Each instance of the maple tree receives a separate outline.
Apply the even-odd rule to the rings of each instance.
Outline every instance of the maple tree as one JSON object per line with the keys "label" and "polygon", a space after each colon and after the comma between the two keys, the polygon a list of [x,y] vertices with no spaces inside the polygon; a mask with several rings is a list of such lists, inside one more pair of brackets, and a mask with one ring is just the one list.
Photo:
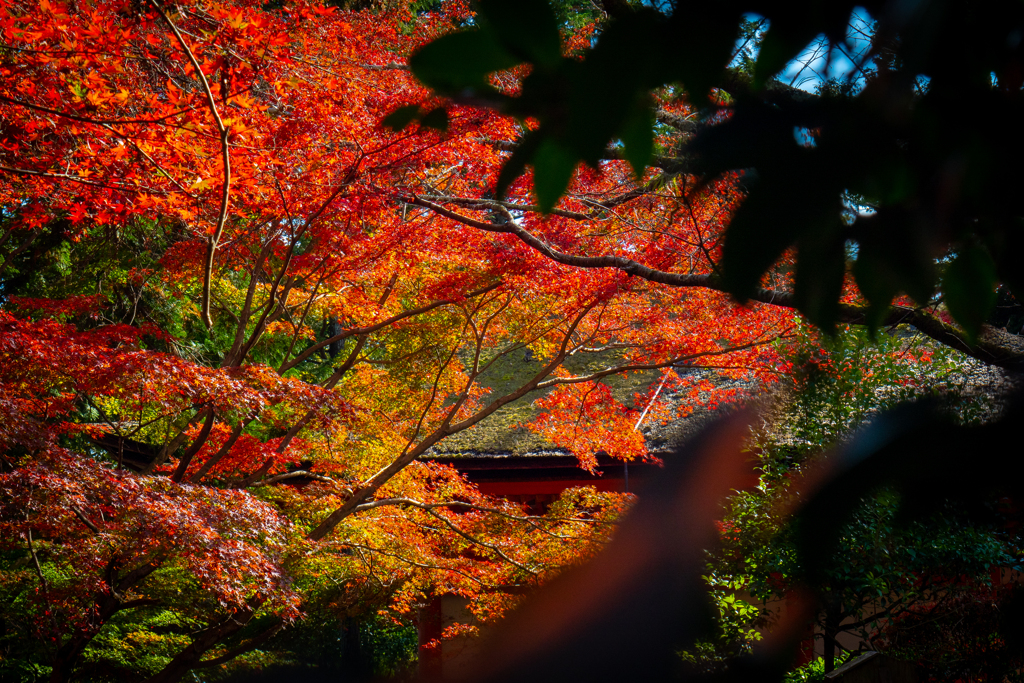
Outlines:
{"label": "maple tree", "polygon": [[[722,226],[740,199],[735,175],[695,190],[686,177],[640,180],[622,159],[576,173],[562,207],[546,214],[530,202],[531,176],[517,178],[500,201],[492,194],[500,169],[522,128],[515,119],[467,108],[405,110],[421,124],[398,132],[380,122],[404,103],[433,102],[404,66],[412,49],[469,21],[469,9],[457,2],[424,13],[339,11],[309,3],[12,2],[0,7],[0,298],[0,516],[5,596],[18,608],[4,628],[4,664],[61,682],[81,673],[174,682],[194,668],[218,667],[259,647],[310,609],[362,614],[384,606],[407,615],[426,594],[461,593],[484,620],[515,603],[519,587],[539,582],[603,544],[629,496],[570,490],[543,518],[479,493],[455,472],[423,458],[446,437],[473,427],[514,401],[545,397],[537,429],[591,467],[597,447],[624,458],[646,457],[634,427],[639,412],[607,391],[601,380],[616,374],[704,365],[752,381],[774,381],[779,345],[792,335],[794,316],[782,308],[738,306],[720,291],[682,291],[612,269],[579,268],[559,250],[572,243],[602,254],[630,253],[658,267],[711,275],[722,251]],[[502,393],[489,390],[488,373],[528,351],[539,361],[536,373]],[[594,25],[567,31],[565,50],[584,49]],[[664,109],[685,118],[687,104],[664,92]],[[508,72],[498,85],[514,90],[522,73]]]}
{"label": "maple tree", "polygon": [[[934,619],[946,623],[978,600],[1012,594],[1012,586],[993,585],[994,568],[1017,566],[1021,549],[1015,516],[1008,513],[1008,499],[993,502],[988,515],[969,514],[964,501],[948,502],[918,518],[905,518],[908,495],[896,488],[882,486],[859,499],[852,514],[840,519],[837,538],[806,539],[828,549],[818,552],[818,574],[809,580],[806,555],[797,552],[797,530],[785,510],[796,504],[802,494],[799,480],[831,457],[826,449],[844,441],[880,412],[924,395],[939,400],[962,423],[981,423],[997,409],[994,397],[973,395],[968,377],[980,368],[945,347],[923,343],[921,336],[881,336],[871,344],[862,331],[846,329],[834,338],[817,339],[813,330],[801,330],[809,337],[790,360],[796,368],[789,391],[781,393],[768,425],[759,429],[751,444],[758,452],[760,474],[758,486],[731,496],[726,517],[718,524],[722,542],[709,563],[707,579],[722,616],[716,639],[695,650],[717,666],[747,649],[762,636],[754,627],[764,628],[779,620],[780,598],[796,586],[809,583],[818,593],[814,620],[825,672],[832,671],[846,653],[837,642],[837,635],[850,634],[879,651],[916,662],[934,676],[934,656],[914,632],[922,620]],[[964,626],[960,637],[999,641],[1013,628],[1003,625],[1000,634]],[[967,670],[981,662],[986,655],[959,652]]]}

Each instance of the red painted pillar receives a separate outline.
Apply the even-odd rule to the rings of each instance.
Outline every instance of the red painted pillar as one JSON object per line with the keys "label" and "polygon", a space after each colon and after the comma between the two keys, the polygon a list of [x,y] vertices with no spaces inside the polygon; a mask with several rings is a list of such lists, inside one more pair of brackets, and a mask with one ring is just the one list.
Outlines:
{"label": "red painted pillar", "polygon": [[808,664],[815,659],[814,647],[815,645],[813,625],[809,625],[807,631],[801,639],[797,647],[797,651],[796,658],[793,664],[796,668]]}
{"label": "red painted pillar", "polygon": [[[812,662],[815,658],[815,622],[812,620],[806,624],[796,649],[796,656],[793,666],[803,666]],[[790,593],[786,598],[786,602],[785,609],[792,614],[798,614],[802,612],[804,608],[803,601],[794,594]]]}

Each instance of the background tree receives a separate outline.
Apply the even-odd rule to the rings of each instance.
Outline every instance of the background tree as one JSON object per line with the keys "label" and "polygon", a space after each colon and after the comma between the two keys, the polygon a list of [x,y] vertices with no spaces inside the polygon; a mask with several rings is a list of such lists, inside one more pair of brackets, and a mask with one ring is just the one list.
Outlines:
{"label": "background tree", "polygon": [[[759,486],[732,496],[728,513],[721,523],[722,545],[711,564],[708,577],[723,617],[717,657],[734,655],[759,637],[752,627],[770,625],[778,616],[768,604],[807,580],[786,510],[798,504],[800,477],[829,461],[821,446],[834,448],[874,416],[909,399],[932,395],[962,422],[981,422],[997,408],[991,396],[976,394],[968,378],[980,369],[948,349],[921,342],[921,337],[882,335],[872,344],[863,332],[846,330],[831,340],[809,333],[803,348],[790,359],[795,368],[792,387],[753,442],[762,469]],[[942,675],[932,664],[932,654],[914,634],[912,623],[929,618],[943,620],[956,613],[955,606],[1005,590],[992,584],[994,572],[1019,566],[1022,545],[1008,518],[996,514],[984,524],[972,523],[959,505],[948,505],[925,518],[908,523],[898,518],[900,496],[884,489],[863,498],[840,531],[813,586],[820,596],[815,626],[823,642],[825,672],[833,670],[838,657],[846,655],[837,642],[837,636],[848,632],[884,651],[918,662],[941,681]],[[986,656],[977,650],[960,658],[982,664]]]}

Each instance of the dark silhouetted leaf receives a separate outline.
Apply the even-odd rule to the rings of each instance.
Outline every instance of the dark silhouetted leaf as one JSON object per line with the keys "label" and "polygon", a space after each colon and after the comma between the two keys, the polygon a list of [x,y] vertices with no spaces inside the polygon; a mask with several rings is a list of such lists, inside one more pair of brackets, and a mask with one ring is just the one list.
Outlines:
{"label": "dark silhouetted leaf", "polygon": [[[469,669],[469,680],[499,683],[518,681],[580,681],[678,680],[679,660],[676,650],[689,644],[704,630],[708,611],[701,574],[706,561],[704,549],[715,542],[713,521],[721,514],[721,501],[727,491],[737,486],[750,467],[741,447],[748,428],[748,415],[741,413],[718,422],[689,442],[667,465],[664,472],[622,521],[613,541],[590,562],[570,568],[527,599],[518,610],[493,630]],[[786,639],[803,629],[803,622],[782,625],[769,647],[763,648],[757,661],[748,658],[729,662],[735,673],[719,680],[779,681],[790,659]]]}
{"label": "dark silhouetted leaf", "polygon": [[511,2],[504,0],[485,0],[478,5],[479,14],[486,20],[488,27],[508,51],[525,61],[529,61],[546,68],[554,68],[561,59],[561,42],[557,20],[547,0],[518,0]]}
{"label": "dark silhouetted leaf", "polygon": [[667,71],[664,81],[680,80],[690,96],[690,101],[698,108],[708,104],[707,98],[710,90],[718,84],[735,47],[740,14],[737,7],[729,3],[712,3],[692,4],[674,16],[666,30],[665,53],[661,67]]}
{"label": "dark silhouetted leaf", "polygon": [[416,119],[420,109],[419,105],[407,105],[398,108],[383,119],[381,124],[396,131],[402,130]]}
{"label": "dark silhouetted leaf", "polygon": [[892,299],[903,291],[908,294],[920,305],[925,306],[931,299],[935,284],[935,269],[928,242],[913,214],[898,207],[883,207],[876,214],[858,217],[852,228],[858,236],[858,248],[854,272],[859,289],[869,302],[869,326],[873,334],[888,310]]}
{"label": "dark silhouetted leaf", "polygon": [[653,152],[653,132],[654,118],[650,107],[643,103],[634,107],[623,126],[621,138],[624,147],[623,156],[631,165],[637,178],[641,178]]}
{"label": "dark silhouetted leaf", "polygon": [[[1004,446],[1016,437],[1024,409],[1019,396],[1011,404],[1002,420],[982,426],[959,426],[952,423],[930,402],[907,405],[880,416],[855,438],[831,454],[826,462],[827,483],[817,491],[805,491],[809,501],[796,517],[797,547],[812,582],[820,580],[823,569],[834,552],[841,530],[868,495],[884,487],[893,488],[900,496],[900,521],[905,522],[931,514],[951,501],[960,501],[971,512],[983,514],[983,502],[992,494],[1020,496],[1021,484],[1016,478],[991,477],[991,471],[1011,471],[1019,458],[1017,452]],[[964,456],[971,453],[986,453],[986,468],[964,467]]]}
{"label": "dark silhouetted leaf", "polygon": [[534,154],[544,138],[538,131],[531,131],[522,137],[510,157],[505,162],[500,170],[495,189],[495,196],[499,199],[503,198],[511,185],[525,170],[527,165],[532,161]]}
{"label": "dark silhouetted leaf", "polygon": [[972,244],[962,249],[947,269],[942,280],[943,297],[951,315],[962,327],[972,342],[976,340],[982,324],[989,316],[996,302],[996,278],[995,267],[991,257],[983,247]]}
{"label": "dark silhouetted leaf", "polygon": [[758,286],[763,275],[814,221],[815,215],[822,212],[807,204],[808,197],[786,178],[771,175],[759,178],[737,211],[727,230],[723,251],[723,275],[727,290],[741,301],[747,300]]}
{"label": "dark silhouetted leaf", "polygon": [[428,112],[422,116],[420,120],[421,126],[438,130],[443,132],[447,131],[449,123],[447,111],[444,107],[438,107]]}
{"label": "dark silhouetted leaf", "polygon": [[869,303],[868,316],[868,325],[870,333],[874,335],[889,310],[890,303],[899,292],[884,254],[866,250],[862,245],[854,266],[854,273],[858,287]]}
{"label": "dark silhouetted leaf", "polygon": [[838,315],[838,301],[842,293],[845,271],[845,257],[844,242],[838,230],[841,224],[837,205],[836,211],[830,218],[827,214],[821,217],[821,222],[812,226],[798,242],[798,256],[794,297],[799,310],[807,316],[813,324],[826,331],[832,332]]}
{"label": "dark silhouetted leaf", "polygon": [[486,80],[488,74],[515,66],[522,61],[508,53],[498,42],[493,33],[481,30],[471,30],[446,35],[424,46],[409,58],[409,66],[415,76],[427,85],[442,93],[458,93],[466,89],[491,90]]}
{"label": "dark silhouetted leaf", "polygon": [[577,157],[558,143],[548,139],[539,145],[533,157],[534,173],[534,189],[538,204],[543,212],[550,212],[567,188],[578,161]]}

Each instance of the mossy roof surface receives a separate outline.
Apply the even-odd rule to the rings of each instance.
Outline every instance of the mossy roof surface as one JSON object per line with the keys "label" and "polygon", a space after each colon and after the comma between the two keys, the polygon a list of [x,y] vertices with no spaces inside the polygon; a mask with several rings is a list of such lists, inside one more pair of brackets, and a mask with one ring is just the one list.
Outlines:
{"label": "mossy roof surface", "polygon": [[[536,392],[504,406],[472,428],[448,437],[432,449],[431,455],[445,457],[464,455],[516,456],[521,457],[552,455],[569,453],[523,425],[540,415],[540,410],[534,403],[548,392]],[[665,424],[655,421],[647,421],[640,428],[652,453],[664,450],[686,439],[721,413],[704,405],[694,405],[691,413],[685,417]],[[544,363],[525,352],[500,359],[480,379],[481,385],[491,390],[488,396],[497,397],[513,391],[542,369]],[[637,396],[648,393],[661,376],[660,371],[652,370],[607,376],[601,381],[610,388],[614,398],[629,407],[642,411],[645,406],[637,405]],[[565,364],[566,369],[578,376],[605,369],[617,359],[611,352],[570,357]],[[732,385],[749,390],[751,385],[723,377],[713,370],[697,368],[678,369],[679,375],[700,374],[720,386]],[[666,392],[657,399],[680,407],[685,399],[682,395]]]}

